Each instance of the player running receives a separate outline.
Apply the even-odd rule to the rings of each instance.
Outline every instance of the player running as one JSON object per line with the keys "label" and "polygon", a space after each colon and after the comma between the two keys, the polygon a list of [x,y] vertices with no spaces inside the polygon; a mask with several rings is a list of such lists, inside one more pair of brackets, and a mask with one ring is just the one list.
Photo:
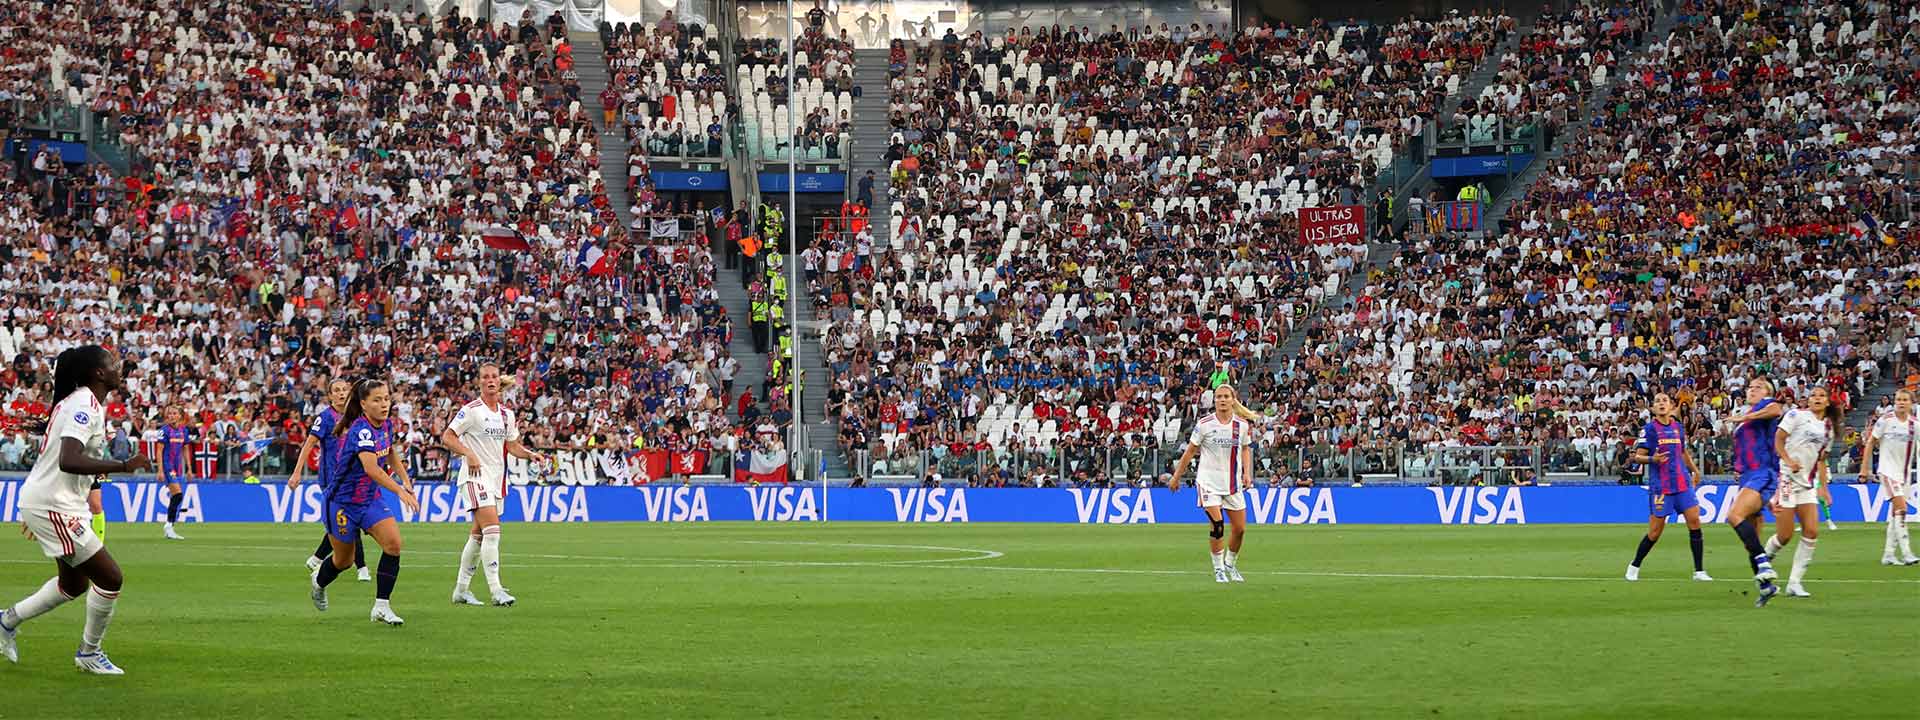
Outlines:
{"label": "player running", "polygon": [[384,550],[377,569],[376,597],[371,614],[372,621],[397,626],[405,622],[391,611],[389,602],[400,568],[401,532],[381,488],[394,492],[409,511],[418,512],[418,505],[397,446],[392,443],[391,399],[387,383],[372,379],[362,379],[354,383],[347,406],[339,422],[347,430],[332,441],[332,457],[323,521],[327,523],[333,550],[332,563],[323,563],[311,579],[311,596],[317,610],[327,610],[326,586],[349,566],[353,546],[364,529]]}
{"label": "player running", "polygon": [[[1194,477],[1199,506],[1205,511],[1211,524],[1209,544],[1216,582],[1245,582],[1237,567],[1237,558],[1245,532],[1245,486],[1250,475],[1254,424],[1236,417],[1236,408],[1240,407],[1232,385],[1222,384],[1213,390],[1215,411],[1198,420],[1185,451],[1176,464],[1169,486],[1172,491],[1179,491],[1181,479],[1198,453],[1200,463]],[[1229,521],[1232,527],[1230,537],[1225,526]]]}
{"label": "player running", "polygon": [[1703,566],[1704,545],[1699,508],[1693,480],[1700,476],[1686,445],[1686,431],[1677,418],[1677,405],[1669,394],[1661,392],[1655,394],[1652,406],[1653,417],[1644,425],[1641,439],[1632,458],[1633,463],[1648,464],[1649,525],[1625,574],[1625,580],[1637,582],[1643,560],[1660,538],[1669,516],[1679,514],[1686,520],[1694,567],[1693,580],[1712,581]]}
{"label": "player running", "polygon": [[1749,556],[1758,590],[1756,607],[1763,607],[1780,591],[1773,581],[1777,576],[1758,534],[1762,505],[1774,496],[1778,488],[1779,460],[1776,449],[1776,432],[1785,407],[1772,398],[1774,387],[1767,378],[1754,378],[1745,389],[1748,411],[1728,420],[1734,430],[1734,463],[1740,486],[1726,520],[1739,537]]}
{"label": "player running", "polygon": [[1860,481],[1865,484],[1877,480],[1890,500],[1890,508],[1882,559],[1884,565],[1913,565],[1920,562],[1912,551],[1907,525],[1909,511],[1908,494],[1915,481],[1916,440],[1920,438],[1920,419],[1916,418],[1913,391],[1904,389],[1895,393],[1893,412],[1884,414],[1869,423],[1863,448]]}
{"label": "player running", "polygon": [[102,400],[123,387],[121,358],[95,344],[69,349],[58,356],[54,376],[53,409],[41,453],[19,491],[18,514],[32,538],[39,542],[45,555],[56,560],[56,576],[46,581],[37,591],[0,613],[0,652],[9,662],[18,662],[16,635],[21,624],[86,593],[86,613],[81,644],[73,659],[77,667],[91,674],[124,675],[100,649],[124,581],[121,569],[90,526],[87,496],[96,476],[144,471],[150,462],[138,453],[124,461],[102,459],[108,437]]}
{"label": "player running", "polygon": [[186,540],[174,530],[184,498],[182,483],[188,478],[187,465],[190,445],[196,433],[188,426],[186,413],[178,408],[168,408],[163,411],[161,461],[156,480],[165,484],[169,494],[167,517],[162,536],[169,540]]}
{"label": "player running", "polygon": [[[321,479],[323,493],[327,491],[326,481],[330,476],[331,441],[339,419],[349,399],[352,384],[344,378],[335,378],[328,384],[328,406],[316,415],[308,436],[301,446],[287,484],[290,490],[298,487],[307,464],[306,460],[316,447],[325,449],[319,454],[317,473]],[[316,550],[306,561],[309,572],[317,571],[324,560],[332,556],[330,533],[324,532]],[[352,555],[359,582],[369,582],[371,577],[364,558],[364,546],[356,536]]]}
{"label": "player running", "polygon": [[505,454],[536,462],[544,462],[545,457],[522,446],[514,412],[502,404],[502,379],[497,365],[485,364],[479,370],[480,397],[461,408],[440,435],[441,442],[450,451],[465,459],[459,478],[459,497],[462,508],[472,514],[473,528],[460,557],[452,603],[466,605],[483,605],[468,589],[477,564],[483,569],[494,606],[512,606],[516,600],[502,585],[499,578],[500,511],[506,492]]}
{"label": "player running", "polygon": [[1819,496],[1828,495],[1825,485],[1829,477],[1826,457],[1835,430],[1843,421],[1839,407],[1832,404],[1827,388],[1814,388],[1809,394],[1804,407],[1787,411],[1781,420],[1776,435],[1776,451],[1780,458],[1782,473],[1778,491],[1772,502],[1776,518],[1776,533],[1767,539],[1766,554],[1773,556],[1792,539],[1797,518],[1801,539],[1795,554],[1785,592],[1788,597],[1812,597],[1802,586],[1802,578],[1813,559],[1819,533]]}

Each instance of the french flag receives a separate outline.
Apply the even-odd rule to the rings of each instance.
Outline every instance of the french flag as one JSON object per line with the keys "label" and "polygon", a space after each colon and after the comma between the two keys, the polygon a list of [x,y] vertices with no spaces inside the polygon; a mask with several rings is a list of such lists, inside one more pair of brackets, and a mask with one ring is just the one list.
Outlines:
{"label": "french flag", "polygon": [[531,249],[530,245],[520,233],[513,229],[502,226],[496,225],[484,229],[481,234],[482,241],[487,246],[495,249],[513,251],[527,251]]}
{"label": "french flag", "polygon": [[587,275],[610,275],[612,270],[608,255],[592,242],[584,242],[576,258],[576,265],[584,269]]}

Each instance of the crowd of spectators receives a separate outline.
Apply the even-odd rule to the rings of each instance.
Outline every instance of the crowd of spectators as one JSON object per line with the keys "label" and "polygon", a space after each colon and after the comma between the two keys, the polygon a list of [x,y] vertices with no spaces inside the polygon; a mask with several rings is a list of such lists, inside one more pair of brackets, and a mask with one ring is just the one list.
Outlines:
{"label": "crowd of spectators", "polygon": [[677,22],[670,10],[658,22],[604,25],[600,31],[611,80],[599,99],[606,128],[620,127],[631,146],[657,156],[720,157],[725,153],[727,127],[738,114],[738,107],[729,100],[723,61],[716,42],[711,46],[703,24]]}
{"label": "crowd of spectators", "polygon": [[1619,64],[1642,44],[1655,19],[1653,0],[1627,0],[1620,2],[1581,2],[1560,11],[1543,11],[1526,33],[1517,39],[1517,47],[1502,55],[1497,75],[1473,101],[1458,111],[1465,121],[1457,126],[1469,143],[1490,143],[1502,140],[1524,140],[1541,133],[1548,144],[1570,122],[1581,120],[1591,91],[1617,75]]}
{"label": "crowd of spectators", "polygon": [[[113,344],[129,362],[129,392],[124,421],[133,436],[151,432],[163,407],[185,408],[208,435],[231,441],[266,432],[297,443],[301,418],[318,410],[324,379],[337,373],[391,378],[409,441],[422,444],[471,393],[468,383],[481,362],[499,362],[522,382],[514,401],[534,443],[547,446],[729,450],[734,442],[721,375],[732,327],[713,288],[713,257],[694,232],[705,211],[658,201],[643,177],[636,182],[636,234],[621,228],[598,173],[599,129],[583,105],[564,22],[504,17],[495,26],[461,18],[325,12],[302,0],[249,0],[241,13],[175,0],[88,4],[0,0],[0,13],[47,27],[82,24],[85,35],[47,33],[35,54],[62,57],[81,104],[118,121],[137,159],[127,174],[33,158],[30,168],[0,167],[0,265],[0,349],[13,361],[0,376],[0,422],[17,434],[45,418],[28,414],[46,391],[56,353],[86,342]],[[478,237],[487,228],[513,229],[532,246],[525,252],[491,250]],[[653,233],[650,221],[675,218],[683,233]]]}
{"label": "crowd of spectators", "polygon": [[852,128],[854,47],[845,30],[831,35],[823,26],[810,23],[794,42],[794,121],[788,119],[787,52],[782,38],[743,38],[738,41],[737,81],[743,95],[743,117],[749,145],[767,158],[784,158],[795,147],[803,159],[838,159],[846,157],[848,140]]}
{"label": "crowd of spectators", "polygon": [[1256,28],[1232,36],[1178,28],[1163,32],[1058,28],[893,45],[889,60],[894,146],[888,149],[894,210],[880,244],[869,233],[825,237],[815,250],[830,261],[809,290],[826,325],[820,340],[831,372],[828,414],[837,420],[841,448],[867,454],[888,471],[925,451],[940,457],[956,448],[992,448],[1004,464],[1017,455],[1082,457],[1113,448],[1144,448],[1173,440],[1200,401],[1198,391],[1222,365],[1264,391],[1267,369],[1297,320],[1331,296],[1366,257],[1364,245],[1300,245],[1294,209],[1367,202],[1374,179],[1513,23],[1502,16],[1453,16],[1439,22]]}
{"label": "crowd of spectators", "polygon": [[1506,233],[1440,234],[1408,245],[1350,306],[1334,309],[1311,334],[1304,369],[1324,431],[1421,446],[1543,444],[1571,446],[1590,461],[1611,455],[1640,419],[1652,390],[1674,392],[1699,437],[1722,434],[1746,383],[1765,375],[1794,395],[1825,385],[1844,406],[1899,364],[1920,360],[1915,308],[1920,306],[1920,240],[1907,222],[1916,105],[1908,98],[1918,79],[1902,59],[1912,54],[1914,2],[1755,6],[1739,1],[1682,4],[1678,28],[1625,63],[1600,112],[1510,211]]}

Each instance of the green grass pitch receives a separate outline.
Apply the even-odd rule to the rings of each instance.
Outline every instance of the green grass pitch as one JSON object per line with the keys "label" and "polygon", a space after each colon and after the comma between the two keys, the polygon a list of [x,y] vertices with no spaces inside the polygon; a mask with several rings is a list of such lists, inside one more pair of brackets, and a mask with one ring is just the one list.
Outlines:
{"label": "green grass pitch", "polygon": [[[1692,583],[1684,527],[1668,532],[1636,585],[1619,579],[1642,529],[1635,526],[1253,527],[1242,559],[1246,584],[1213,583],[1199,526],[720,524],[507,525],[503,543],[504,578],[521,601],[515,608],[452,607],[448,599],[463,528],[410,524],[395,608],[408,625],[393,629],[368,622],[373,586],[345,576],[333,586],[329,613],[310,607],[302,558],[319,539],[318,525],[188,525],[189,542],[162,542],[156,525],[114,525],[108,538],[129,579],[105,647],[128,676],[84,677],[70,663],[83,616],[75,602],[23,627],[19,666],[0,665],[0,717],[47,718],[808,717],[889,718],[1238,717],[1701,717],[1747,715],[1912,717],[1920,569],[1880,567],[1881,527],[1855,524],[1825,535],[1808,585],[1814,599],[1781,599],[1757,611],[1733,533],[1708,527],[1708,568],[1720,582]],[[0,603],[32,591],[52,569],[31,542],[0,543]]]}

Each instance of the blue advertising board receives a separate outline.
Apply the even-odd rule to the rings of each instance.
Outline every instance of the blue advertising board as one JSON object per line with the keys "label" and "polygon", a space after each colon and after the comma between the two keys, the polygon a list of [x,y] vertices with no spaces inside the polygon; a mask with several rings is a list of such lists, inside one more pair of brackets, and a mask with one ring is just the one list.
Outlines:
{"label": "blue advertising board", "polygon": [[1469,177],[1505,174],[1509,172],[1520,173],[1533,160],[1533,154],[1518,154],[1516,155],[1481,155],[1461,157],[1435,157],[1432,162],[1431,173],[1432,178]]}
{"label": "blue advertising board", "polygon": [[17,152],[24,152],[30,158],[44,147],[52,150],[63,162],[71,164],[82,164],[88,162],[88,153],[86,144],[43,139],[13,139],[6,142],[6,153],[10,158]]}
{"label": "blue advertising board", "polygon": [[[1202,523],[1206,516],[1196,507],[1194,490],[1116,488],[1006,489],[942,487],[860,488],[772,485],[758,486],[656,484],[640,486],[514,486],[508,491],[503,518],[513,522],[857,521],[868,522],[1033,522],[1099,524]],[[1637,486],[1486,487],[1343,487],[1255,488],[1248,491],[1248,522],[1256,524],[1451,524],[1642,523],[1647,518],[1647,491]],[[278,482],[265,484],[201,483],[186,485],[182,519],[191,522],[321,522],[321,489],[311,484],[291,491]],[[151,482],[112,482],[103,487],[103,505],[110,522],[154,522],[165,519],[167,504],[164,487]],[[1833,516],[1837,522],[1883,521],[1889,512],[1889,495],[1878,485],[1842,484],[1833,487]],[[421,511],[413,514],[388,501],[405,522],[467,522],[469,515],[459,510],[453,485],[419,484]],[[1697,490],[1704,520],[1724,522],[1734,485],[1704,485]],[[17,521],[18,480],[0,481],[0,522]]]}
{"label": "blue advertising board", "polygon": [[[846,188],[846,175],[842,173],[799,173],[794,176],[796,193],[844,193]],[[789,189],[787,173],[760,173],[757,180],[762,193],[785,192]]]}
{"label": "blue advertising board", "polygon": [[651,171],[650,176],[656,190],[694,191],[726,191],[731,187],[727,172],[670,171],[664,170]]}

